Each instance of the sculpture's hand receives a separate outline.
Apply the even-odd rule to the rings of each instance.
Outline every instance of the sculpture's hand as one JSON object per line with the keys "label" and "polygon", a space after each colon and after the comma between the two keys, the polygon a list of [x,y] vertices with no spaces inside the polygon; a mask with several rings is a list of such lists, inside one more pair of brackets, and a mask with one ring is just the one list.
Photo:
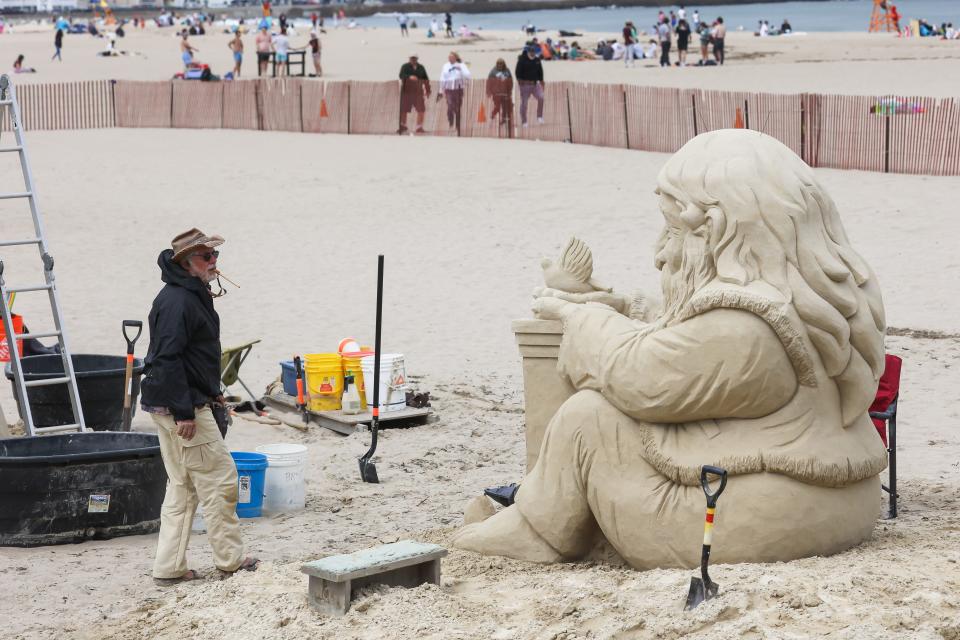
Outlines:
{"label": "sculpture's hand", "polygon": [[532,305],[534,316],[540,319],[564,321],[577,308],[574,304],[555,297],[540,297],[535,299]]}
{"label": "sculpture's hand", "polygon": [[574,304],[586,304],[595,303],[609,307],[624,315],[629,312],[633,297],[624,294],[612,293],[600,291],[585,293],[571,293],[546,287],[534,289],[534,297],[539,299],[548,298],[556,298]]}

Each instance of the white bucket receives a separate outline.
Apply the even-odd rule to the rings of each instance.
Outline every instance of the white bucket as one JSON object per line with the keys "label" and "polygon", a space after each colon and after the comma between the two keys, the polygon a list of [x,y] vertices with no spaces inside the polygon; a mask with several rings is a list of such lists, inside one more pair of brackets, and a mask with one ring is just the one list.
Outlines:
{"label": "white bucket", "polygon": [[[381,412],[397,411],[406,408],[406,393],[407,389],[405,363],[403,354],[381,354],[381,361],[379,400]],[[366,397],[368,406],[373,407],[374,375],[374,356],[365,356],[361,360]]]}
{"label": "white bucket", "polygon": [[300,510],[305,507],[305,476],[304,471],[308,447],[297,444],[278,443],[259,446],[255,452],[267,455],[268,465],[265,476],[263,508],[264,515],[272,515]]}

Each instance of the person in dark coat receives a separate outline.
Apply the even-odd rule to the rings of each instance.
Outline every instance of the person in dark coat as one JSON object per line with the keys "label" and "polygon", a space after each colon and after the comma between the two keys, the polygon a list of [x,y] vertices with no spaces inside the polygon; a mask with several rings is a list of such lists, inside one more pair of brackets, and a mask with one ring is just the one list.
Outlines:
{"label": "person in dark coat", "polygon": [[148,318],[150,339],[141,386],[141,407],[152,416],[157,429],[162,457],[169,481],[161,510],[158,546],[153,569],[154,582],[163,586],[196,579],[199,573],[187,568],[186,554],[193,518],[199,502],[202,507],[216,567],[225,574],[256,569],[258,560],[244,556],[236,505],[240,497],[236,466],[225,444],[214,410],[223,411],[223,398],[220,391],[220,319],[214,308],[210,283],[217,278],[217,247],[225,241],[221,236],[208,236],[195,228],[174,237],[171,248],[161,252],[158,261],[164,286],[155,298]]}
{"label": "person in dark coat", "polygon": [[537,56],[536,46],[528,45],[518,58],[515,70],[515,78],[519,86],[521,98],[520,111],[521,122],[523,127],[527,127],[527,105],[531,95],[537,100],[537,117],[538,123],[543,124],[544,100],[544,78],[541,60]]}
{"label": "person in dark coat", "polygon": [[397,133],[403,134],[407,132],[406,120],[410,111],[416,110],[416,133],[424,133],[423,125],[425,110],[425,99],[431,95],[431,89],[429,79],[425,67],[419,64],[418,55],[411,55],[407,63],[402,64],[399,74],[401,85],[400,112],[400,125]]}

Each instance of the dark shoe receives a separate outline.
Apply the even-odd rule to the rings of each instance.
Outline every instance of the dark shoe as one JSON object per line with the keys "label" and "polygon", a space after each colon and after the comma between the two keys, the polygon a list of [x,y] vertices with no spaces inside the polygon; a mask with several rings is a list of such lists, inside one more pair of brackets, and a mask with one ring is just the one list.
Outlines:
{"label": "dark shoe", "polygon": [[514,504],[516,494],[520,486],[514,482],[509,485],[486,489],[483,494],[505,507]]}

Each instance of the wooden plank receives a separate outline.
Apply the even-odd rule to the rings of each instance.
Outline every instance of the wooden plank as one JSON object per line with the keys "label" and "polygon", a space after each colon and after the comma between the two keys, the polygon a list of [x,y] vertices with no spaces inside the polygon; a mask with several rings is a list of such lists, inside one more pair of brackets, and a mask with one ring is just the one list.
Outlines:
{"label": "wooden plank", "polygon": [[[346,415],[339,411],[308,411],[310,421],[343,435],[350,435],[364,429],[372,420],[372,414],[368,411],[353,415]],[[380,427],[387,428],[386,423],[416,420],[424,424],[432,414],[431,408],[418,408],[408,407],[397,411],[382,411],[379,417]],[[265,395],[261,400],[267,404],[288,412],[296,410],[296,399],[292,396],[281,392],[270,395]]]}
{"label": "wooden plank", "polygon": [[445,557],[448,553],[446,549],[436,544],[418,542],[410,540],[401,541],[347,554],[338,554],[303,564],[300,572],[334,582],[342,582],[414,565],[421,564]]}

